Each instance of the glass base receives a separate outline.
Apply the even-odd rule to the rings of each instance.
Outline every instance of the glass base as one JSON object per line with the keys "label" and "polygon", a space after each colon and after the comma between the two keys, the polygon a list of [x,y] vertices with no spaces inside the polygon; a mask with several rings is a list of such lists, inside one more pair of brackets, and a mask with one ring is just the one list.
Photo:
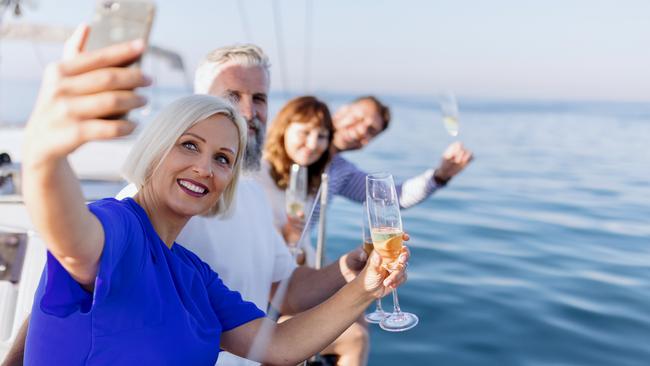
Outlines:
{"label": "glass base", "polygon": [[388,316],[388,313],[381,311],[373,311],[373,312],[366,314],[364,318],[369,323],[375,324],[379,324],[382,320]]}
{"label": "glass base", "polygon": [[379,323],[380,327],[384,330],[392,332],[398,332],[405,331],[411,329],[417,325],[419,321],[418,317],[414,314],[406,312],[401,312],[399,313],[394,313],[390,314]]}

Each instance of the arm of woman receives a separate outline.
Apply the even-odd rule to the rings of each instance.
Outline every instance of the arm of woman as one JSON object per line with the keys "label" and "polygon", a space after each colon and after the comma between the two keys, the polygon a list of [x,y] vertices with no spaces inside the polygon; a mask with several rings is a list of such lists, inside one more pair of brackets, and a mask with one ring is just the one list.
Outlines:
{"label": "arm of woman", "polygon": [[409,256],[407,248],[403,248],[399,260],[401,269],[388,274],[381,266],[381,259],[376,252],[372,252],[369,263],[359,276],[342,288],[325,302],[278,325],[268,318],[258,318],[222,334],[221,347],[229,352],[264,363],[277,364],[296,364],[325,348],[356,320],[372,301],[387,294],[390,290],[397,287],[406,280],[405,266]]}
{"label": "arm of woman", "polygon": [[145,104],[144,99],[133,92],[133,88],[149,85],[149,80],[143,76],[139,69],[117,67],[127,64],[140,56],[144,48],[141,41],[122,44],[91,52],[81,53],[88,31],[88,26],[80,26],[67,44],[68,59],[48,66],[45,72],[39,96],[26,128],[25,150],[23,161],[23,194],[26,205],[35,226],[46,242],[48,249],[75,280],[88,289],[92,289],[104,243],[104,233],[100,222],[86,207],[80,184],[67,160],[67,156],[86,142],[117,137],[128,134],[135,128],[130,121],[106,118],[121,114]]}

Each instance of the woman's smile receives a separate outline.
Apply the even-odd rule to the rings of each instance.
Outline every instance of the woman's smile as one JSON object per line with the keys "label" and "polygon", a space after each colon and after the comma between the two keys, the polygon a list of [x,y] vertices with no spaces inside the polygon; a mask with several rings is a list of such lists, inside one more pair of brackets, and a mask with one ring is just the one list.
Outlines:
{"label": "woman's smile", "polygon": [[195,197],[203,197],[209,193],[209,189],[204,185],[195,181],[188,179],[177,179],[177,183],[182,190],[189,195]]}

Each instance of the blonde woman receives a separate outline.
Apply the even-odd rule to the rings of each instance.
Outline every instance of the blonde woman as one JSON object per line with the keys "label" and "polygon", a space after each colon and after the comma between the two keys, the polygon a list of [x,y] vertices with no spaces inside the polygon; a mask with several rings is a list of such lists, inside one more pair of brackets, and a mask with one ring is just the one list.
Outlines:
{"label": "blonde woman", "polygon": [[[92,52],[74,54],[70,59],[48,66],[35,108],[27,126],[24,160],[24,199],[35,225],[47,244],[48,254],[46,266],[35,296],[26,344],[25,364],[93,365],[162,364],[214,365],[220,349],[246,357],[257,334],[262,327],[271,326],[268,342],[255,358],[263,363],[294,364],[321,349],[344,330],[374,300],[406,280],[402,270],[388,274],[381,268],[381,258],[374,253],[360,275],[324,303],[277,326],[252,304],[224,286],[216,273],[190,251],[175,243],[176,237],[191,216],[227,213],[236,185],[246,139],[246,125],[229,104],[220,99],[207,96],[190,96],[174,102],[146,127],[129,156],[125,169],[125,175],[139,186],[139,193],[132,199],[121,200],[105,199],[86,205],[77,179],[66,160],[68,155],[87,142],[128,135],[134,127],[130,121],[109,118],[143,105],[145,101],[134,92],[135,88],[148,85],[150,81],[136,68],[120,68],[141,56],[144,45],[136,41]],[[81,26],[71,41],[69,49],[80,50],[89,29]],[[400,261],[406,263],[409,255],[405,249]],[[320,337],[311,336],[317,328]]]}

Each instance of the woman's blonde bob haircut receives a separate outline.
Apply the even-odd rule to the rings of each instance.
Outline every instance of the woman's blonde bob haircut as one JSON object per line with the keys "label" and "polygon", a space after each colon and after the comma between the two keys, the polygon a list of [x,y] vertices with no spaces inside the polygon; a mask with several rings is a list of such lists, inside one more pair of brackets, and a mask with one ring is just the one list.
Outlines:
{"label": "woman's blonde bob haircut", "polygon": [[241,168],[241,163],[247,141],[247,128],[244,120],[230,103],[223,99],[207,95],[192,95],[177,100],[166,107],[142,130],[131,150],[122,169],[122,176],[141,190],[166,157],[182,134],[198,122],[217,114],[224,115],[235,124],[239,135],[238,147],[233,167],[232,179],[213,208],[203,215],[210,216],[219,215],[228,216],[234,199]]}

